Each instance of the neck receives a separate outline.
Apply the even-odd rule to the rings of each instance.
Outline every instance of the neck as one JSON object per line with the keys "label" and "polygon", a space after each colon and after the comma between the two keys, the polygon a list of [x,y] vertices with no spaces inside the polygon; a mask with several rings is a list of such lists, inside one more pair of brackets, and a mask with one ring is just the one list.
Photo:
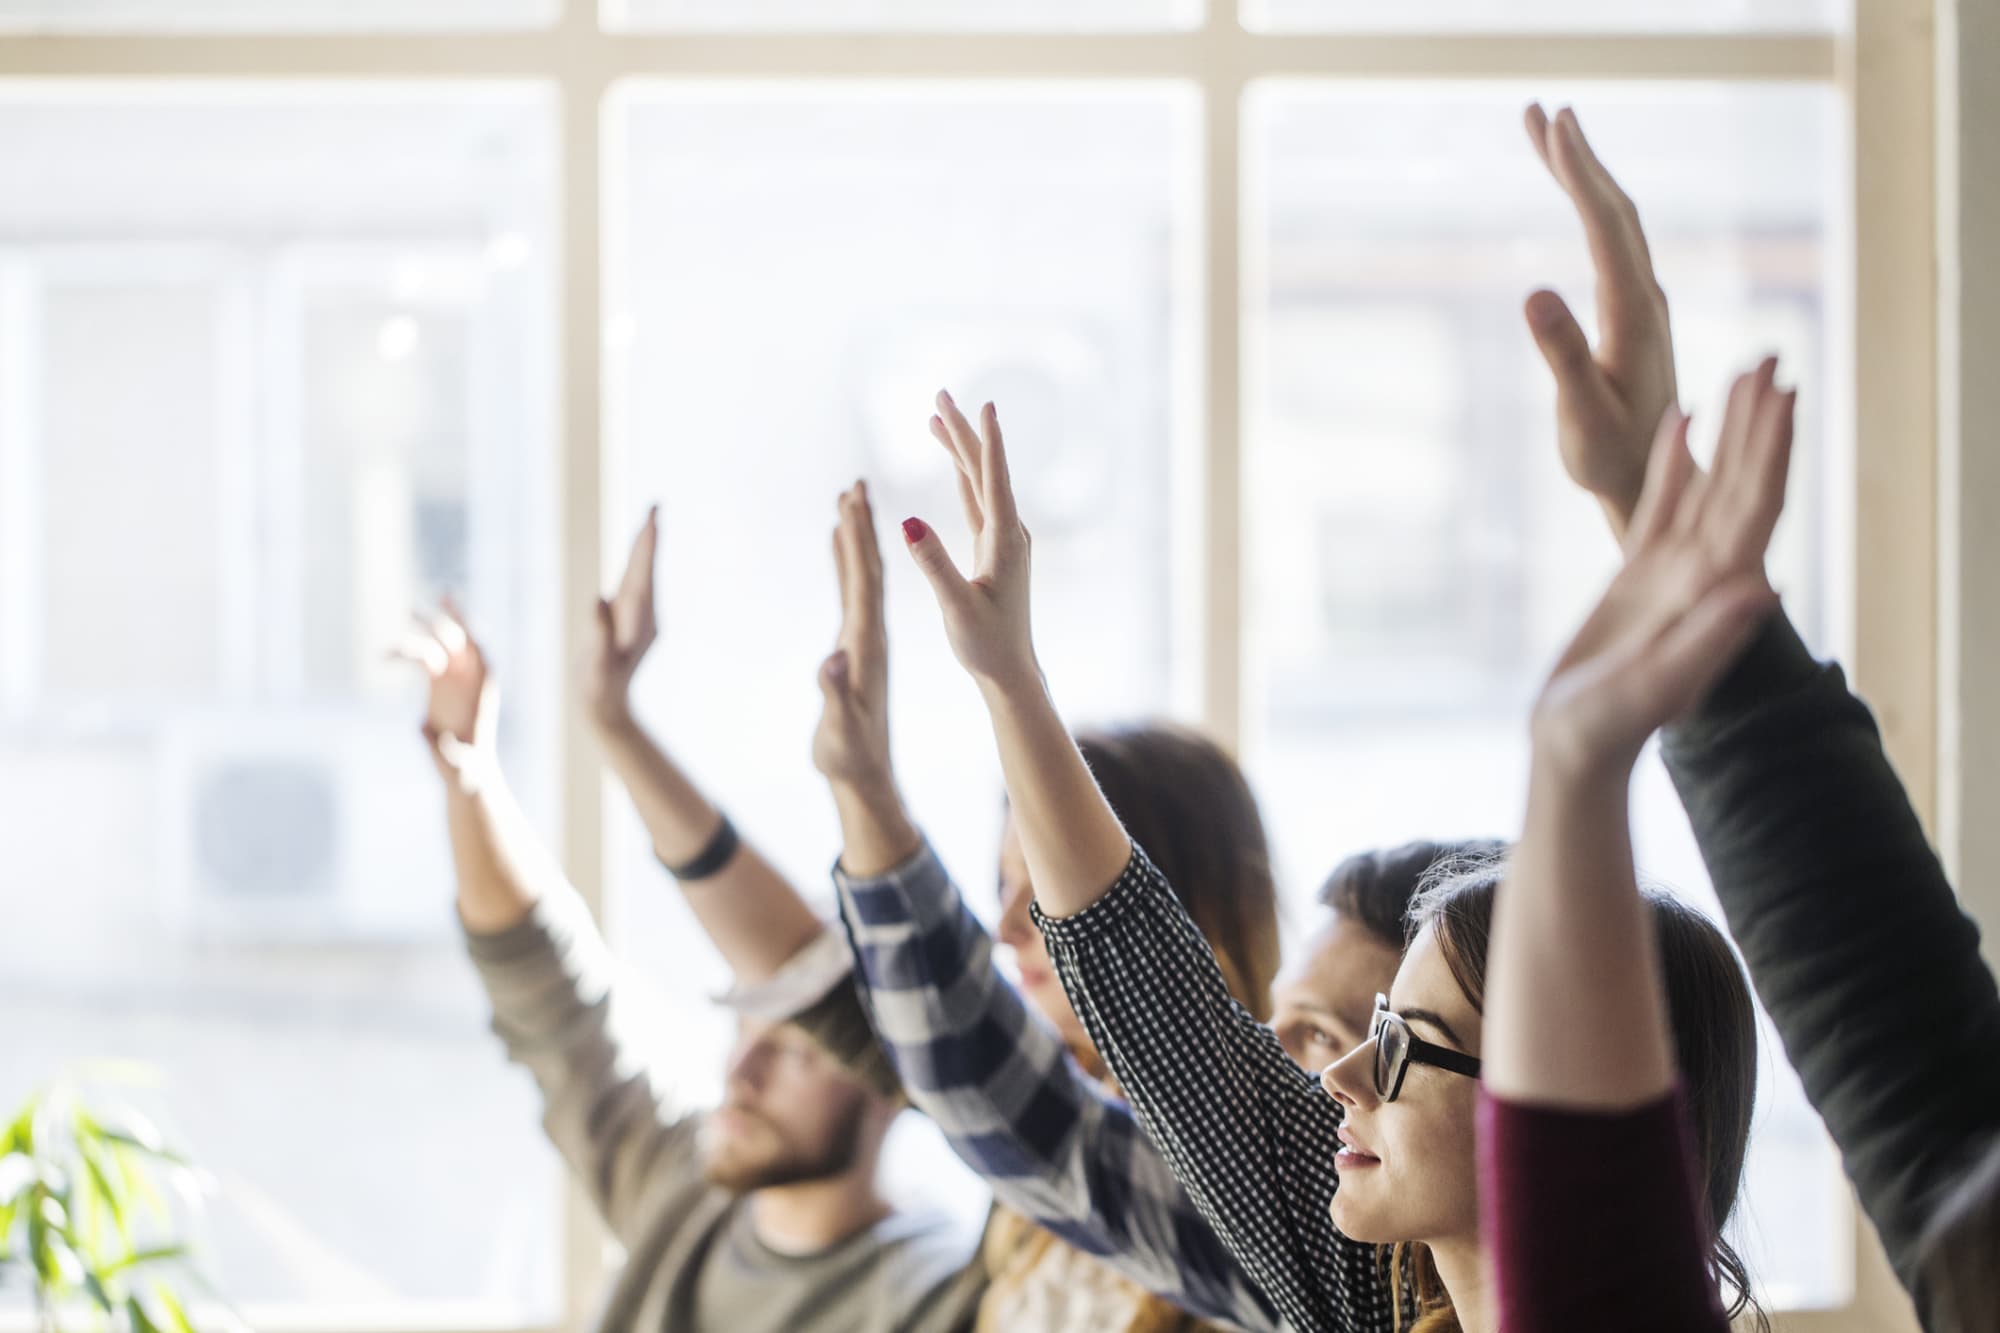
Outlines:
{"label": "neck", "polygon": [[753,1232],[761,1243],[780,1254],[799,1256],[815,1254],[831,1248],[883,1220],[893,1211],[875,1190],[872,1171],[763,1189],[749,1196]]}
{"label": "neck", "polygon": [[1450,1298],[1462,1333],[1495,1333],[1488,1268],[1484,1249],[1475,1237],[1470,1239],[1433,1243],[1429,1248],[1439,1276]]}

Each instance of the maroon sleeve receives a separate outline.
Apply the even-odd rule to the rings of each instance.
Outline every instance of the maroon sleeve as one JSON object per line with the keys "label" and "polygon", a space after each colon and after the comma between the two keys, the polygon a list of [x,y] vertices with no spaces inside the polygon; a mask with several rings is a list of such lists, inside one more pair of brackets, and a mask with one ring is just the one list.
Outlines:
{"label": "maroon sleeve", "polygon": [[1481,1092],[1478,1128],[1482,1228],[1495,1269],[1501,1333],[1539,1333],[1582,1328],[1614,1328],[1630,1333],[1729,1333],[1710,1268],[1706,1211],[1695,1183],[1693,1137],[1686,1106],[1679,1092],[1632,1113],[1609,1114],[1550,1109],[1504,1101]]}

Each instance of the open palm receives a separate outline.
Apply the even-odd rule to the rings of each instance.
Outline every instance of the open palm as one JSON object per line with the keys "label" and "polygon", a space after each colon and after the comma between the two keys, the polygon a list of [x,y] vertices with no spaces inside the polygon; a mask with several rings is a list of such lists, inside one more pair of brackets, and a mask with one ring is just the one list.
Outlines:
{"label": "open palm", "polygon": [[460,612],[449,600],[435,616],[418,616],[393,655],[423,669],[429,684],[423,733],[440,763],[451,768],[461,767],[464,751],[490,751],[497,725],[498,689],[480,645],[466,629]]}
{"label": "open palm", "polygon": [[1675,411],[1662,423],[1627,539],[1626,563],[1559,662],[1536,707],[1534,726],[1537,749],[1574,769],[1593,770],[1634,762],[1651,733],[1694,708],[1720,678],[1776,599],[1764,571],[1765,555],[1782,509],[1791,453],[1796,394],[1775,389],[1776,360],[1738,379],[1731,393],[1713,470],[1702,476],[1687,448],[1687,419]]}
{"label": "open palm", "polygon": [[581,699],[588,714],[600,724],[612,724],[630,717],[630,688],[636,672],[659,635],[655,601],[655,569],[658,541],[658,506],[653,507],[634,539],[623,575],[611,597],[598,599],[590,644],[579,673]]}
{"label": "open palm", "polygon": [[1029,610],[1031,540],[1017,510],[1005,447],[994,405],[983,407],[977,430],[947,393],[940,393],[931,431],[953,458],[961,501],[975,545],[971,577],[963,576],[935,532],[917,518],[905,523],[905,535],[915,559],[937,596],[951,645],[960,664],[982,684],[1007,688],[1039,679],[1032,641]]}
{"label": "open palm", "polygon": [[883,567],[872,506],[865,483],[858,482],[838,498],[839,521],[833,535],[833,550],[841,597],[841,623],[835,651],[823,662],[819,678],[825,702],[813,742],[814,765],[833,783],[861,786],[884,786],[892,781],[888,715],[888,649],[884,611]]}
{"label": "open palm", "polygon": [[1580,214],[1595,272],[1599,341],[1594,350],[1568,305],[1552,290],[1537,291],[1529,299],[1526,312],[1532,333],[1556,377],[1559,443],[1566,470],[1576,483],[1600,498],[1621,523],[1629,518],[1640,496],[1658,422],[1679,401],[1668,307],[1635,204],[1594,153],[1573,110],[1564,108],[1552,121],[1537,104],[1526,115],[1530,141]]}

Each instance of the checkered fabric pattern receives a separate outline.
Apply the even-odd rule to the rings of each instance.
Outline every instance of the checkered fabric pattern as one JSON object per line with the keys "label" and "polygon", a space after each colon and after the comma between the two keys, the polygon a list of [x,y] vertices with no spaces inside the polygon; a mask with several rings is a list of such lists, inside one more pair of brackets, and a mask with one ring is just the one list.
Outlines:
{"label": "checkered fabric pattern", "polygon": [[[1059,1037],[996,970],[992,940],[968,908],[928,844],[906,863],[880,878],[856,880],[835,869],[843,918],[857,957],[857,983],[912,1102],[939,1125],[959,1156],[990,1182],[998,1200],[1142,1286],[1201,1318],[1256,1330],[1337,1330],[1342,1333],[1389,1333],[1393,1325],[1387,1291],[1376,1277],[1374,1248],[1340,1240],[1344,1262],[1366,1277],[1352,1306],[1300,1305],[1308,1317],[1279,1313],[1281,1288],[1264,1287],[1256,1266],[1219,1234],[1125,1103],[1110,1095],[1078,1066]],[[1201,960],[1214,971],[1205,943],[1195,936]],[[1154,1022],[1162,1011],[1156,1006],[1138,1010]]]}
{"label": "checkered fabric pattern", "polygon": [[1314,1077],[1293,1063],[1272,1032],[1233,999],[1207,942],[1149,859],[1138,847],[1117,883],[1086,911],[1058,921],[1034,911],[1071,1002],[1144,1127],[1217,1235],[1290,1325],[1309,1330],[1387,1330],[1393,1326],[1393,1297],[1375,1247],[1351,1241],[1335,1229],[1328,1211],[1339,1181],[1333,1163],[1341,1114]]}

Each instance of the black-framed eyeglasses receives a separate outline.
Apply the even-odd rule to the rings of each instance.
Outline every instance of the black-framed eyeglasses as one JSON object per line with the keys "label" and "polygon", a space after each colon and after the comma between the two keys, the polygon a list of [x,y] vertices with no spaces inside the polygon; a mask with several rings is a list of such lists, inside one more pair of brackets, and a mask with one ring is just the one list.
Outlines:
{"label": "black-framed eyeglasses", "polygon": [[1410,1064],[1416,1063],[1475,1078],[1481,1074],[1481,1063],[1478,1058],[1416,1037],[1406,1020],[1389,1009],[1387,995],[1378,994],[1370,1029],[1370,1039],[1376,1043],[1374,1074],[1377,1095],[1384,1104],[1397,1101]]}

